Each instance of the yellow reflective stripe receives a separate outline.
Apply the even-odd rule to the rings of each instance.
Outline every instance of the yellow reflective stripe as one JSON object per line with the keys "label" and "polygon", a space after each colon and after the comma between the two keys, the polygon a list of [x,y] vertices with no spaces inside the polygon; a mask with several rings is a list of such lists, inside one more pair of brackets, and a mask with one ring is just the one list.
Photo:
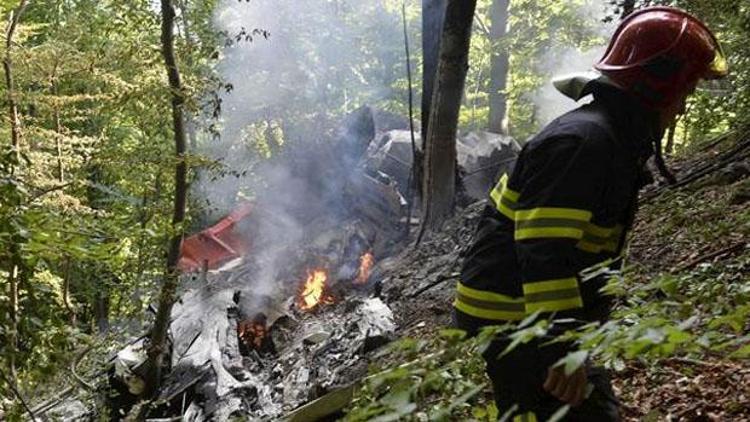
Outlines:
{"label": "yellow reflective stripe", "polygon": [[599,253],[603,250],[603,246],[583,239],[576,244],[576,247],[586,252],[593,253]]}
{"label": "yellow reflective stripe", "polygon": [[602,246],[602,248],[604,251],[613,252],[617,252],[618,243],[614,241],[609,241]]}
{"label": "yellow reflective stripe", "polygon": [[511,189],[507,186],[509,179],[509,177],[506,172],[500,179],[495,189],[498,189],[502,195],[512,202],[517,202],[521,194]]}
{"label": "yellow reflective stripe", "polygon": [[521,194],[511,189],[506,186],[503,192],[503,196],[509,200],[513,202],[517,202]]}
{"label": "yellow reflective stripe", "polygon": [[552,312],[569,310],[583,307],[581,296],[572,298],[532,303],[526,303],[526,313],[533,313],[538,311],[547,312]]}
{"label": "yellow reflective stripe", "polygon": [[591,211],[579,209],[567,208],[541,207],[527,210],[516,210],[515,215],[516,227],[514,235],[515,240],[521,240],[545,238],[568,238],[578,240],[582,239],[590,225],[589,221],[593,215]]}
{"label": "yellow reflective stripe", "polygon": [[492,190],[490,193],[490,196],[493,201],[494,205],[499,208],[501,198],[502,196],[502,192],[503,186],[502,181],[506,176],[505,174],[498,183]]}
{"label": "yellow reflective stripe", "polygon": [[610,228],[589,224],[583,237],[577,244],[576,247],[584,251],[591,253],[599,253],[603,251],[616,252],[618,248],[620,237],[624,228],[622,225],[616,225]]}
{"label": "yellow reflective stripe", "polygon": [[457,290],[459,293],[471,298],[488,301],[499,302],[521,303],[525,302],[523,298],[515,298],[497,293],[486,291],[474,289],[464,285],[459,281],[457,284]]}
{"label": "yellow reflective stripe", "polygon": [[534,412],[528,412],[523,414],[517,415],[511,420],[514,422],[538,422],[537,418]]}
{"label": "yellow reflective stripe", "polygon": [[546,218],[565,219],[586,222],[590,221],[592,216],[592,212],[586,210],[569,208],[542,207],[526,210],[520,210],[516,211],[516,220],[530,220],[542,218]]}
{"label": "yellow reflective stripe", "polygon": [[515,212],[513,208],[520,195],[519,193],[508,188],[507,183],[509,178],[507,174],[504,174],[490,193],[490,196],[497,210],[511,220],[515,220]]}
{"label": "yellow reflective stripe", "polygon": [[460,301],[461,300],[456,299],[453,304],[455,308],[468,315],[480,318],[492,320],[513,321],[523,320],[526,316],[526,313],[522,311],[515,312],[511,311],[495,310],[478,308]]}
{"label": "yellow reflective stripe", "polygon": [[542,238],[562,238],[581,239],[584,233],[581,229],[566,227],[540,227],[534,228],[517,229],[514,233],[514,240],[522,240]]}
{"label": "yellow reflective stripe", "polygon": [[510,220],[514,220],[515,218],[515,212],[507,205],[502,200],[497,204],[496,205],[497,210]]}
{"label": "yellow reflective stripe", "polygon": [[523,290],[526,301],[526,312],[531,313],[539,311],[547,312],[560,311],[583,307],[583,303],[580,294],[577,278],[573,277],[561,279],[542,281],[523,284]]}
{"label": "yellow reflective stripe", "polygon": [[527,283],[523,284],[523,289],[524,295],[561,290],[569,289],[578,287],[578,283],[575,277],[544,281]]}
{"label": "yellow reflective stripe", "polygon": [[589,223],[586,228],[587,232],[597,237],[603,238],[607,238],[613,235],[618,226],[608,227],[599,226],[593,223]]}
{"label": "yellow reflective stripe", "polygon": [[612,252],[617,252],[618,247],[618,243],[613,241],[609,241],[603,244],[594,243],[586,240],[580,240],[576,245],[576,247],[586,252],[593,253],[599,253],[603,251]]}

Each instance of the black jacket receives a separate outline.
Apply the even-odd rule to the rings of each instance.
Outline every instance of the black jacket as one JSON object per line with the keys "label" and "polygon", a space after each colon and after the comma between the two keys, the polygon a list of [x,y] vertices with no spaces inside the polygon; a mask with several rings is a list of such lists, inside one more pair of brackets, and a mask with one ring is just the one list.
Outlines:
{"label": "black jacket", "polygon": [[632,224],[639,189],[642,183],[646,159],[651,155],[653,142],[659,134],[656,117],[644,111],[625,94],[612,88],[603,86],[594,91],[594,101],[555,119],[524,146],[511,173],[502,175],[491,193],[473,241],[464,261],[454,306],[459,313],[485,324],[495,321],[519,320],[535,312],[556,312],[561,316],[586,320],[599,319],[605,301],[597,291],[607,282],[601,276],[583,282],[582,271],[587,272],[612,262],[622,253],[627,231]]}

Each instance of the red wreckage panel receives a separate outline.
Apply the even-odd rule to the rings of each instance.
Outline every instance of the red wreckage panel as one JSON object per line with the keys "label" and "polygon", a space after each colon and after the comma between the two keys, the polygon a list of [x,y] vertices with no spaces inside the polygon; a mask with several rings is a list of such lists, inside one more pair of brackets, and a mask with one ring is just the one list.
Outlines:
{"label": "red wreckage panel", "polygon": [[214,269],[231,260],[245,255],[251,248],[250,239],[237,230],[238,223],[250,216],[254,206],[249,203],[244,203],[214,225],[184,239],[181,246],[180,258],[178,262],[178,269],[183,272],[191,272],[200,270],[206,265],[207,269]]}

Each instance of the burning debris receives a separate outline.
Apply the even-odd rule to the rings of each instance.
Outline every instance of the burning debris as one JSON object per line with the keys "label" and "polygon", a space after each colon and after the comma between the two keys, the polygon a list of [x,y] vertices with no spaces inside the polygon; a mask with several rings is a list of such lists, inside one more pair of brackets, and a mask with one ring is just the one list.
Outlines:
{"label": "burning debris", "polygon": [[[391,310],[378,298],[367,298],[365,292],[352,287],[350,296],[321,308],[325,295],[319,296],[317,304],[307,310],[300,307],[301,293],[282,288],[274,296],[254,297],[251,269],[243,267],[208,275],[208,283],[195,284],[184,294],[173,315],[172,331],[175,338],[172,360],[172,371],[165,384],[161,399],[168,403],[185,403],[184,420],[226,420],[235,415],[275,419],[303,404],[365,375],[368,362],[368,353],[392,340],[396,327]],[[311,280],[326,281],[325,272],[310,270]],[[248,306],[252,306],[252,316],[248,318]],[[278,298],[291,294],[285,301]]]}
{"label": "burning debris", "polygon": [[[173,341],[170,371],[159,398],[168,406],[179,407],[185,421],[225,420],[234,415],[275,419],[312,400],[364,376],[370,352],[392,340],[396,327],[391,310],[377,296],[391,257],[404,246],[403,225],[406,203],[400,192],[403,173],[387,174],[381,170],[402,168],[398,166],[376,168],[372,154],[384,148],[372,144],[380,127],[367,106],[352,114],[333,140],[290,151],[273,164],[280,167],[270,172],[266,191],[260,192],[254,200],[184,243],[183,270],[192,272],[203,262],[204,277],[186,277],[180,301],[174,307],[171,326]],[[486,160],[474,158],[484,152],[477,144],[464,155],[467,163],[476,162],[473,175],[497,171],[497,154]],[[165,407],[156,416],[174,414]],[[392,157],[380,162],[399,163]],[[233,259],[231,268],[225,264]]]}
{"label": "burning debris", "polygon": [[361,285],[366,284],[369,279],[375,261],[373,253],[370,251],[368,251],[360,257],[360,264],[358,272],[357,277],[354,281],[354,284]]}
{"label": "burning debris", "polygon": [[261,353],[275,353],[275,348],[270,336],[268,334],[267,319],[264,313],[258,313],[254,318],[247,320],[239,320],[237,326],[237,332],[240,343],[240,353],[244,356],[249,355],[250,350],[255,350]]}
{"label": "burning debris", "polygon": [[326,270],[322,269],[315,269],[308,272],[300,294],[298,297],[297,304],[299,308],[304,311],[311,311],[319,305],[333,303],[333,298],[327,294],[327,286],[328,274]]}

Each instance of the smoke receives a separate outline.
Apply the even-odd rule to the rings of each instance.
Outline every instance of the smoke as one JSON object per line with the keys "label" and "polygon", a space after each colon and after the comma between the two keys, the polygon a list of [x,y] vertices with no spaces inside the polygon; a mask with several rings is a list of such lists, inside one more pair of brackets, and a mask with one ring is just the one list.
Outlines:
{"label": "smoke", "polygon": [[541,125],[545,125],[560,115],[577,107],[587,100],[583,99],[577,103],[558,92],[552,84],[552,79],[557,76],[588,71],[592,69],[595,62],[601,58],[606,48],[606,44],[609,37],[615,29],[615,23],[604,23],[604,17],[611,11],[600,3],[589,0],[581,4],[577,12],[579,20],[590,25],[590,32],[602,41],[584,50],[573,48],[562,48],[551,51],[540,64],[539,70],[552,76],[543,86],[532,95],[532,100],[536,107],[537,116]]}
{"label": "smoke", "polygon": [[[228,213],[243,199],[252,201],[255,206],[247,227],[240,227],[254,246],[251,252],[255,269],[252,282],[253,295],[269,294],[278,288],[278,272],[287,271],[309,240],[310,233],[321,229],[347,211],[343,196],[346,175],[357,163],[345,160],[361,147],[354,142],[341,142],[343,117],[364,104],[379,105],[400,101],[391,90],[395,80],[403,77],[404,58],[400,8],[393,8],[388,1],[320,0],[255,0],[251,2],[220,0],[215,13],[215,25],[231,41],[223,50],[217,70],[231,89],[221,94],[220,138],[200,146],[198,153],[219,163],[220,171],[206,170],[200,172],[192,193],[204,210],[205,218],[196,226],[205,227]],[[367,120],[355,119],[346,130],[355,133],[367,129]]]}
{"label": "smoke", "polygon": [[[343,116],[364,104],[383,105],[397,101],[391,88],[396,80],[403,78],[403,45],[400,9],[383,0],[368,2],[348,0],[256,0],[249,2],[221,0],[215,14],[215,25],[234,43],[224,49],[217,69],[223,80],[232,85],[231,91],[222,95],[220,141],[206,144],[199,153],[220,162],[228,176],[204,175],[197,185],[197,195],[214,210],[214,217],[231,209],[239,191],[254,192],[267,176],[257,169],[257,164],[291,144],[322,142],[335,135],[335,130]],[[267,31],[270,35],[267,40],[255,30]]]}
{"label": "smoke", "polygon": [[[585,72],[592,69],[592,66],[602,55],[606,47],[605,45],[585,51],[581,51],[576,49],[566,49],[551,57],[544,63],[545,68],[550,70],[553,76],[560,76],[568,74]],[[540,124],[545,125],[562,114],[579,106],[580,104],[565,96],[555,89],[550,79],[537,91],[533,94],[533,101],[537,108],[537,114]],[[579,102],[585,101],[585,99],[581,99]]]}

